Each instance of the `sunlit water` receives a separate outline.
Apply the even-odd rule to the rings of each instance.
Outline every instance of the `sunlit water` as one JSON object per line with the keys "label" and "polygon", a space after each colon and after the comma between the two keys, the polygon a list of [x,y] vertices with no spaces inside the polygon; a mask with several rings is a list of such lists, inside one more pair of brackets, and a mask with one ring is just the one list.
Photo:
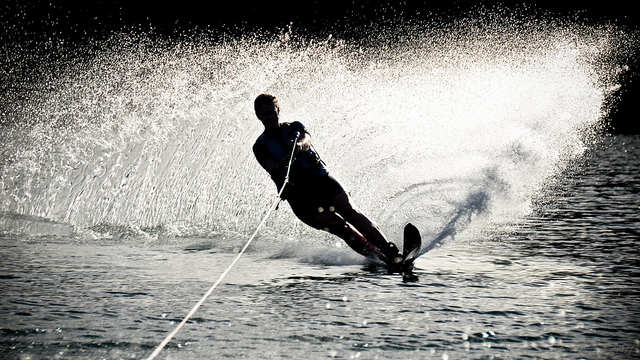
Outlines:
{"label": "sunlit water", "polygon": [[[265,228],[223,284],[160,355],[165,358],[440,358],[629,358],[638,356],[638,209],[638,137],[601,138],[605,97],[616,88],[615,78],[625,67],[614,56],[625,51],[627,34],[619,30],[534,21],[485,20],[461,22],[444,29],[432,24],[371,36],[360,43],[331,38],[313,38],[286,31],[279,35],[211,38],[206,34],[170,40],[144,35],[121,34],[62,56],[41,58],[41,77],[9,92],[10,106],[4,101],[0,167],[1,335],[2,353],[10,358],[141,358],[148,355],[218,277],[263,218],[276,193],[272,184],[249,150],[262,129],[251,108],[255,95],[267,91],[279,96],[283,120],[300,120],[310,129],[317,150],[363,211],[373,217],[393,242],[400,239],[402,226],[409,220],[420,227],[425,243],[417,266],[418,282],[412,283],[365,266],[362,259],[331,236],[303,226],[285,205],[269,216]],[[10,53],[21,71],[20,53]]]}

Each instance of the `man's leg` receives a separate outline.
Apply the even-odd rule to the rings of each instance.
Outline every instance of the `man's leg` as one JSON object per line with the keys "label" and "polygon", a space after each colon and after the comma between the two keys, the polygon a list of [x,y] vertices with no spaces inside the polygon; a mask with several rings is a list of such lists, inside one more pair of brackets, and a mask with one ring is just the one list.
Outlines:
{"label": "man's leg", "polygon": [[358,253],[366,257],[375,258],[385,261],[386,257],[382,254],[378,248],[371,243],[334,211],[322,208],[308,202],[293,202],[289,198],[289,202],[293,211],[298,218],[306,224],[316,229],[326,231],[339,237],[344,240],[347,245]]}
{"label": "man's leg", "polygon": [[402,260],[398,250],[393,244],[388,242],[377,225],[358,210],[351,202],[349,197],[346,192],[342,192],[335,196],[332,202],[335,208],[331,210],[336,212],[350,224],[370,242],[382,252],[387,260],[383,261],[390,263],[398,262]]}
{"label": "man's leg", "polygon": [[341,217],[333,211],[323,209],[319,211],[316,217],[316,223],[320,226],[316,227],[337,236],[344,240],[346,244],[358,253],[366,257],[377,258],[383,261],[386,261],[386,256],[380,252],[379,248],[374,245],[370,242],[361,234],[349,224]]}

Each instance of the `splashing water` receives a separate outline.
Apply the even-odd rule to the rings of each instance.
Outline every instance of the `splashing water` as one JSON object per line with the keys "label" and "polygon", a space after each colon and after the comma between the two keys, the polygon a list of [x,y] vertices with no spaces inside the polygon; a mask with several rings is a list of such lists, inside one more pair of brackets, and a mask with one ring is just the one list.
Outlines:
{"label": "splashing water", "polygon": [[[84,49],[83,55],[43,59],[40,67],[50,70],[24,93],[8,93],[15,100],[3,113],[0,202],[6,231],[26,230],[5,219],[19,214],[71,225],[78,236],[99,236],[122,229],[133,237],[239,235],[251,234],[276,194],[273,184],[254,159],[250,147],[262,130],[252,111],[252,101],[259,92],[271,92],[279,98],[283,121],[301,121],[309,128],[318,151],[351,194],[356,204],[379,223],[390,239],[399,239],[403,223],[410,221],[418,225],[427,241],[423,253],[477,224],[512,224],[528,214],[548,183],[591,146],[601,122],[605,97],[613,88],[618,65],[604,60],[620,49],[618,30],[543,22],[512,23],[508,20],[466,20],[443,28],[422,24],[370,35],[362,41],[309,38],[290,31],[275,35],[233,37],[200,35],[169,40],[147,35],[120,34]],[[285,205],[269,219],[265,232],[269,238],[331,238],[302,225]]]}

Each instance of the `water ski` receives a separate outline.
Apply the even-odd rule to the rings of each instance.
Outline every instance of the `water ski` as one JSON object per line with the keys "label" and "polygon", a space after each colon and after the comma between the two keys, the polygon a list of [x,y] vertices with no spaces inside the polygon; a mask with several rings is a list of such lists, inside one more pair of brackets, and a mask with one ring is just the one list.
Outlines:
{"label": "water ski", "polygon": [[413,224],[409,223],[404,228],[403,258],[403,268],[410,267],[418,256],[422,245],[420,232]]}
{"label": "water ski", "polygon": [[412,273],[414,260],[419,256],[419,252],[422,244],[420,232],[413,224],[409,223],[405,226],[404,231],[403,256],[402,269],[401,273],[405,282],[410,282],[417,281],[418,277]]}

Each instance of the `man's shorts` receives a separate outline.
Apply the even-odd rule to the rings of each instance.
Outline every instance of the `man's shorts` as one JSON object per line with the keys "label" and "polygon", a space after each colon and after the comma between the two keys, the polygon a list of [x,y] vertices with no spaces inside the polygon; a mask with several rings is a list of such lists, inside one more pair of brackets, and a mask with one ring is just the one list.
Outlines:
{"label": "man's shorts", "polygon": [[310,177],[301,182],[291,184],[291,191],[287,199],[295,215],[306,224],[317,229],[322,229],[322,225],[317,222],[316,216],[320,208],[324,211],[328,211],[335,196],[345,191],[342,186],[336,179],[329,175],[323,175]]}

